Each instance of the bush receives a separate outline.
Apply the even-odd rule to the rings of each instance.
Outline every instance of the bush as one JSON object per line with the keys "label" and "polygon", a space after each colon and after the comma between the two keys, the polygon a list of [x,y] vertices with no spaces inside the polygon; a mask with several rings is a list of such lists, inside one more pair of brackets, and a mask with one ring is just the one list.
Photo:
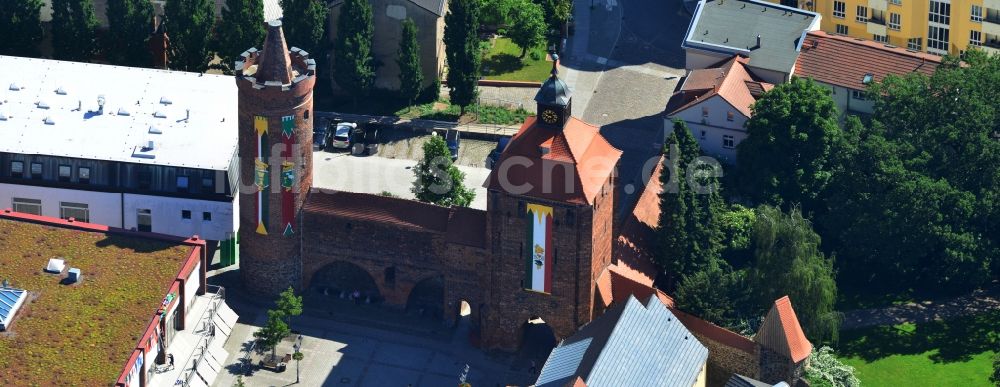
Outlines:
{"label": "bush", "polygon": [[854,367],[846,365],[841,362],[834,356],[833,351],[830,347],[824,346],[810,353],[808,364],[805,370],[805,379],[813,386],[850,387],[859,387],[861,384],[860,380],[854,375],[855,371]]}
{"label": "bush", "polygon": [[530,57],[531,59],[536,61],[541,60],[543,55],[540,51],[534,50],[532,52],[531,50]]}

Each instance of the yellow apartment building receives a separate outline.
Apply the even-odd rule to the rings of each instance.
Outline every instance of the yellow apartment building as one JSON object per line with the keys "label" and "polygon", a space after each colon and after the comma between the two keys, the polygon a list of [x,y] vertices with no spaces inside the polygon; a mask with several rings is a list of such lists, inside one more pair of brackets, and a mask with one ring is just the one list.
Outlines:
{"label": "yellow apartment building", "polygon": [[827,32],[881,42],[908,49],[941,55],[948,54],[957,55],[971,46],[977,46],[989,52],[1000,53],[1000,0],[768,0],[773,2],[816,12],[822,15],[821,29]]}

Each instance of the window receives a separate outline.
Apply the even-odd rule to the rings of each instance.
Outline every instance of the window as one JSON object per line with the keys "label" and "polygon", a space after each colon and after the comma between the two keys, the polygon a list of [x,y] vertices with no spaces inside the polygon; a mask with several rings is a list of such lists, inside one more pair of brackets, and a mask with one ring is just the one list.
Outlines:
{"label": "window", "polygon": [[838,24],[836,26],[836,32],[837,34],[846,35],[848,34],[848,28],[846,25]]}
{"label": "window", "polygon": [[700,133],[700,139],[704,140],[705,138],[706,140],[706,132],[705,130],[701,130]]}
{"label": "window", "polygon": [[877,42],[886,43],[888,42],[888,37],[885,35],[880,35],[874,34],[873,36],[873,40]]}
{"label": "window", "polygon": [[310,114],[309,110],[305,110],[304,115],[304,119],[309,119],[310,115]]}
{"label": "window", "polygon": [[971,6],[970,17],[971,21],[976,22],[982,22],[983,18],[982,7],[978,5],[973,5]]}
{"label": "window", "polygon": [[137,227],[138,231],[143,232],[151,232],[151,209],[137,209]]}
{"label": "window", "polygon": [[89,183],[90,177],[90,168],[88,167],[79,167],[77,171],[78,173],[78,181],[81,183],[85,184]]}
{"label": "window", "polygon": [[881,10],[879,10],[873,9],[871,13],[870,19],[870,22],[882,25],[885,25],[885,12]]}
{"label": "window", "polygon": [[702,116],[703,118],[707,118],[709,114],[708,108],[706,107],[702,107]]}
{"label": "window", "polygon": [[86,223],[89,222],[89,205],[84,203],[60,202],[60,218],[65,219],[73,218],[77,221]]}
{"label": "window", "polygon": [[[928,21],[946,25],[950,24],[950,5],[951,4],[932,0],[929,7],[929,14]],[[928,45],[930,48],[930,41]]]}
{"label": "window", "polygon": [[907,40],[907,49],[916,51],[920,51],[922,48],[922,38],[912,38]]}
{"label": "window", "polygon": [[867,23],[868,19],[868,10],[866,6],[858,5],[857,7],[856,20],[857,22],[862,23]]}
{"label": "window", "polygon": [[188,190],[189,182],[189,177],[187,176],[177,176],[176,183],[177,191],[180,192],[185,192]]}
{"label": "window", "polygon": [[723,135],[723,147],[727,149],[733,149],[734,147],[734,137],[731,135]]}
{"label": "window", "polygon": [[902,5],[902,1],[900,0],[890,0],[890,3],[894,5]]}
{"label": "window", "polygon": [[202,192],[207,193],[214,192],[215,186],[214,181],[214,177],[209,175],[210,176],[203,176],[202,179]]}
{"label": "window", "polygon": [[728,111],[730,112],[727,112],[727,121],[734,121],[734,113],[732,111]]}
{"label": "window", "polygon": [[182,210],[182,215],[181,213],[182,219],[191,219],[191,211],[189,210]]}
{"label": "window", "polygon": [[940,54],[947,54],[949,43],[949,29],[935,26],[928,26],[928,40],[927,47],[929,51],[933,50]]}
{"label": "window", "polygon": [[851,90],[851,98],[857,100],[866,100],[865,93],[864,91],[858,90]]}
{"label": "window", "polygon": [[58,173],[59,181],[64,182],[70,182],[72,175],[72,170],[71,166],[67,165],[60,165],[58,168]]}
{"label": "window", "polygon": [[151,185],[152,176],[152,172],[150,167],[146,166],[140,166],[138,173],[138,189],[149,189]]}
{"label": "window", "polygon": [[888,24],[888,28],[893,30],[897,30],[897,31],[901,29],[901,15],[897,13],[890,13],[889,21]]}
{"label": "window", "polygon": [[30,165],[30,169],[31,177],[36,179],[42,177],[42,164],[40,163],[31,163]]}
{"label": "window", "polygon": [[834,1],[833,14],[833,18],[845,18],[846,12],[846,3],[842,1]]}
{"label": "window", "polygon": [[11,164],[11,173],[12,177],[23,177],[24,171],[24,165],[23,161],[12,161]]}
{"label": "window", "polygon": [[41,200],[36,199],[18,198],[12,198],[12,207],[13,211],[18,212],[36,215],[42,215],[42,209]]}
{"label": "window", "polygon": [[970,38],[969,45],[972,46],[981,46],[982,44],[982,35],[981,31],[977,31],[974,30],[970,31]]}
{"label": "window", "polygon": [[202,216],[202,220],[205,221],[212,221],[212,213],[210,212],[203,212]]}

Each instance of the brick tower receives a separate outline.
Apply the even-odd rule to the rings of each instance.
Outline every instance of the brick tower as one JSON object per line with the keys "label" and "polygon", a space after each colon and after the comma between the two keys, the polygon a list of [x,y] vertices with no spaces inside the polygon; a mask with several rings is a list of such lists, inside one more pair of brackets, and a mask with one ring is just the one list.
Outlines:
{"label": "brick tower", "polygon": [[570,89],[558,76],[555,60],[551,76],[541,87],[535,98],[538,108],[536,117],[529,117],[508,145],[486,183],[488,190],[488,234],[493,236],[491,242],[490,281],[485,293],[486,305],[482,329],[484,345],[495,348],[512,349],[520,345],[524,323],[530,318],[539,317],[545,321],[558,339],[567,337],[593,318],[596,279],[611,262],[615,168],[621,155],[600,133],[598,128],[571,116],[572,98]]}
{"label": "brick tower", "polygon": [[252,291],[265,294],[275,294],[290,286],[300,288],[302,272],[300,228],[301,210],[312,184],[312,100],[315,81],[315,62],[306,52],[294,47],[288,51],[280,21],[270,21],[267,26],[267,33],[262,50],[252,48],[244,52],[235,66],[239,97],[239,117],[240,207],[240,242],[241,270],[245,286]]}

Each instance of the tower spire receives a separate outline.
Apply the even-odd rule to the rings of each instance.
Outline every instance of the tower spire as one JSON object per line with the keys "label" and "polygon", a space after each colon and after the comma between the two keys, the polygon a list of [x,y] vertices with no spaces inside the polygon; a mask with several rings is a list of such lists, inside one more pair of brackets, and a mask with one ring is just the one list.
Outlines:
{"label": "tower spire", "polygon": [[262,51],[258,60],[258,68],[256,74],[258,82],[263,83],[271,81],[278,82],[282,84],[290,84],[293,77],[292,72],[291,61],[283,33],[281,20],[272,20],[267,23],[267,32]]}

